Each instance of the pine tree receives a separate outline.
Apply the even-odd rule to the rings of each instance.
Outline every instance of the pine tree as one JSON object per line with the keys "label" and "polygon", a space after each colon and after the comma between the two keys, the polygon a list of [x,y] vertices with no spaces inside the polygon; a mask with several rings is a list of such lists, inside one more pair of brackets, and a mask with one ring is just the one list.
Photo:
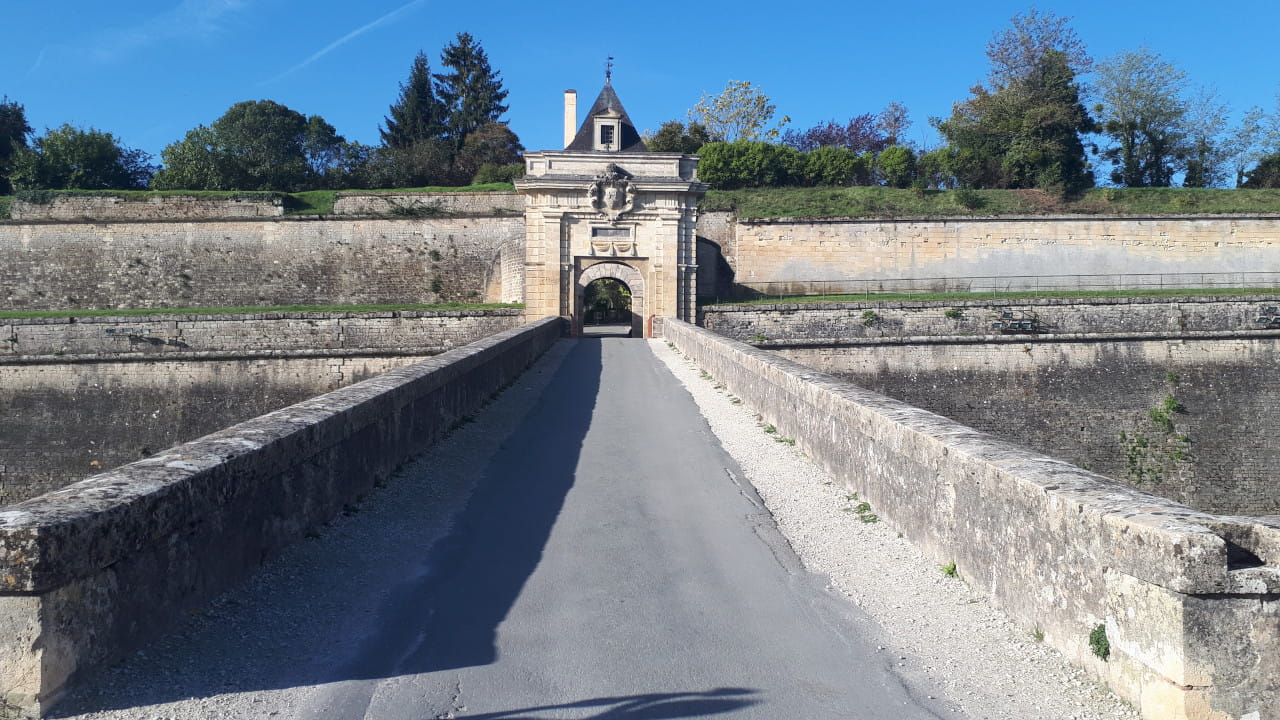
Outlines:
{"label": "pine tree", "polygon": [[393,148],[405,148],[419,141],[437,139],[445,135],[448,112],[445,106],[437,96],[427,57],[420,51],[414,60],[408,81],[400,85],[400,95],[396,103],[389,108],[390,115],[384,119],[384,127],[380,132],[383,144]]}
{"label": "pine tree", "polygon": [[509,93],[502,89],[500,74],[492,69],[485,52],[469,33],[462,32],[442,53],[442,66],[452,71],[436,75],[440,100],[448,111],[445,136],[460,150],[468,135],[487,123],[497,121],[509,108],[501,103]]}

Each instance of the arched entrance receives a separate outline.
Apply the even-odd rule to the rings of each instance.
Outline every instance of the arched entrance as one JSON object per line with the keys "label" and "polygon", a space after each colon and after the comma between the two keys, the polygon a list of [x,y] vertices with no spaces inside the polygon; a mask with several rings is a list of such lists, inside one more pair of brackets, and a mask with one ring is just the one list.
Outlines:
{"label": "arched entrance", "polygon": [[[644,322],[646,307],[643,278],[638,270],[626,264],[615,262],[604,262],[589,266],[579,274],[575,287],[573,319],[573,336],[580,336],[589,313],[600,311],[600,306],[593,302],[590,306],[587,301],[588,289],[599,280],[612,280],[625,288],[629,298],[628,310],[630,329],[629,337],[637,338],[644,337]],[[593,301],[598,299],[599,293],[593,293]],[[620,308],[616,308],[621,312],[625,312]]]}

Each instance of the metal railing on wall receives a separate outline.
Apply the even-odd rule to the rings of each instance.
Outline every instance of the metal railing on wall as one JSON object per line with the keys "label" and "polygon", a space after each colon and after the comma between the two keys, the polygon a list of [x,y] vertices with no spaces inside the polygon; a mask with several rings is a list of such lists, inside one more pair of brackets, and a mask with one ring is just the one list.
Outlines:
{"label": "metal railing on wall", "polygon": [[700,298],[703,303],[714,302],[820,296],[850,296],[871,299],[884,295],[899,296],[1020,292],[1116,291],[1151,292],[1181,290],[1255,289],[1265,291],[1280,290],[1280,272],[1251,272],[1205,273],[1102,274],[1092,275],[1018,275],[930,278],[805,280],[736,283],[726,294]]}

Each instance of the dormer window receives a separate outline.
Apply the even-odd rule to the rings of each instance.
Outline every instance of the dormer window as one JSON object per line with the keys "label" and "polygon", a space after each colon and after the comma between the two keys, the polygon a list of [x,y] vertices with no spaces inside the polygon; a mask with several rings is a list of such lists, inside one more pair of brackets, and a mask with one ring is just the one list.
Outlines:
{"label": "dormer window", "polygon": [[613,147],[615,140],[615,126],[610,124],[600,125],[600,145],[606,149],[610,149]]}

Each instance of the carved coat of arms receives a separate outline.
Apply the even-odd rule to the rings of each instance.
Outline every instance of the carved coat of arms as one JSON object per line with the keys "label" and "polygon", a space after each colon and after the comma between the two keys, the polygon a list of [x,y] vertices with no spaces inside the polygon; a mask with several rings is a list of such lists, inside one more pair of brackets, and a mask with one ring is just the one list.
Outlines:
{"label": "carved coat of arms", "polygon": [[616,165],[610,163],[603,174],[597,175],[587,188],[588,197],[591,205],[601,216],[606,217],[611,221],[616,221],[624,214],[633,210],[635,206],[635,191],[630,182],[631,175]]}

